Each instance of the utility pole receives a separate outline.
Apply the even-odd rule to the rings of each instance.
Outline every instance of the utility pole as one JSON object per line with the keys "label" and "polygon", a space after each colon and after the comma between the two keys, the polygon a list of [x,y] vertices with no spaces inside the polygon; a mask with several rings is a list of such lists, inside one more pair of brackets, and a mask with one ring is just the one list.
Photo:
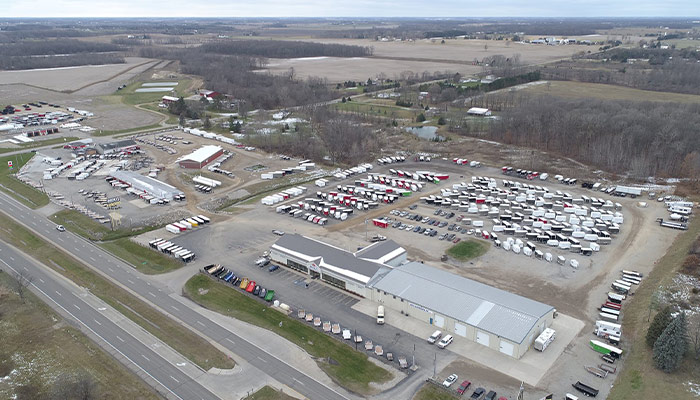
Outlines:
{"label": "utility pole", "polygon": [[358,343],[356,339],[357,335],[356,328],[354,331],[354,335],[353,340],[355,342],[356,352],[358,349]]}
{"label": "utility pole", "polygon": [[436,376],[436,359],[437,353],[435,353],[434,358],[434,367],[433,378],[437,377]]}
{"label": "utility pole", "polygon": [[414,371],[415,369],[415,350],[416,346],[414,342],[413,350],[412,361],[412,367],[411,367]]}

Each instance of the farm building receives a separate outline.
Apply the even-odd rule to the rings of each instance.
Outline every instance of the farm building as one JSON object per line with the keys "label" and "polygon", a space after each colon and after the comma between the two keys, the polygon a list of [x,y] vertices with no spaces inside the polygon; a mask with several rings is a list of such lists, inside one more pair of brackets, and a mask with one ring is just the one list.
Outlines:
{"label": "farm building", "polygon": [[157,198],[172,201],[175,195],[184,195],[184,193],[173,186],[153,178],[141,175],[137,173],[128,171],[115,171],[110,176],[131,187],[126,191],[136,194],[143,194]]}
{"label": "farm building", "polygon": [[221,95],[219,92],[208,90],[200,90],[199,95],[211,99]]}
{"label": "farm building", "polygon": [[198,169],[202,168],[222,155],[223,155],[223,148],[215,145],[205,145],[189,154],[181,157],[176,161],[181,168]]}
{"label": "farm building", "polygon": [[492,114],[491,110],[485,108],[473,107],[467,111],[468,116],[469,115],[482,116],[489,116]]}
{"label": "farm building", "polygon": [[458,338],[462,337],[471,340],[515,358],[522,357],[542,331],[552,325],[555,311],[553,307],[417,262],[410,262],[396,268],[386,268],[381,271],[367,283],[366,297],[396,311],[436,326]]}
{"label": "farm building", "polygon": [[170,96],[166,96],[163,96],[160,103],[167,104],[165,105],[176,102],[180,99],[178,97]]}
{"label": "farm building", "polygon": [[118,152],[123,151],[137,150],[140,148],[134,140],[129,139],[125,140],[99,144],[97,146],[97,152],[101,154],[109,154]]}
{"label": "farm building", "polygon": [[[361,296],[365,296],[366,285],[375,274],[382,268],[390,268],[386,265],[399,264],[406,258],[406,251],[396,243],[390,240],[374,244],[356,253],[352,253],[345,250],[298,234],[285,234],[271,247],[270,256],[273,261],[298,271],[320,279],[327,283]],[[376,261],[383,261],[385,264]]]}

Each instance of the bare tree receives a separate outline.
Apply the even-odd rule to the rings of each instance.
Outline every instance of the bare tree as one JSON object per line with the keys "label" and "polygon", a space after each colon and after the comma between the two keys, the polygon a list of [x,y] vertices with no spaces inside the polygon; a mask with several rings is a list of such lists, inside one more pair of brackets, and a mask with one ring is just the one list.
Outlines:
{"label": "bare tree", "polygon": [[15,282],[14,280],[15,289],[18,295],[23,303],[25,300],[25,296],[27,287],[31,284],[33,280],[33,276],[32,276],[23,270],[14,274]]}
{"label": "bare tree", "polygon": [[82,400],[92,400],[98,398],[98,386],[93,377],[88,373],[84,371],[75,374],[63,374],[58,377],[53,385],[50,398],[52,400],[61,400],[65,399]]}
{"label": "bare tree", "polygon": [[688,328],[688,333],[689,341],[693,348],[695,360],[700,360],[700,314],[695,313],[689,321]]}

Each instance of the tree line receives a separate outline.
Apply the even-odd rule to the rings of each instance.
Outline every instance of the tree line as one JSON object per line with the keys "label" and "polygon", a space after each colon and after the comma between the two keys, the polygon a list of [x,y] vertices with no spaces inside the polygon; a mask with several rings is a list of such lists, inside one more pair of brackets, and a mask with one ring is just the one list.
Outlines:
{"label": "tree line", "polygon": [[81,53],[81,54],[62,56],[20,56],[0,57],[0,70],[19,70],[45,68],[51,68],[90,65],[118,64],[125,63],[125,59],[121,55],[110,53]]}
{"label": "tree line", "polygon": [[372,55],[372,47],[367,47],[350,45],[317,43],[311,42],[294,41],[272,40],[235,40],[231,41],[212,42],[206,43],[201,46],[202,51],[206,53],[229,55],[242,55],[258,57],[275,58],[287,58],[310,57],[326,56],[331,57],[366,57]]}
{"label": "tree line", "polygon": [[566,99],[549,96],[538,96],[531,98],[522,96],[518,106],[504,111],[500,118],[491,122],[483,135],[475,132],[470,133],[508,144],[537,148],[562,155],[605,170],[617,173],[627,173],[636,177],[658,176],[695,177],[700,173],[700,143],[695,135],[700,129],[700,104],[659,103],[589,99]]}
{"label": "tree line", "polygon": [[20,41],[20,42],[0,45],[0,53],[4,56],[19,56],[67,54],[88,53],[116,52],[124,49],[122,47],[114,44],[81,41],[73,39],[66,39],[64,40]]}

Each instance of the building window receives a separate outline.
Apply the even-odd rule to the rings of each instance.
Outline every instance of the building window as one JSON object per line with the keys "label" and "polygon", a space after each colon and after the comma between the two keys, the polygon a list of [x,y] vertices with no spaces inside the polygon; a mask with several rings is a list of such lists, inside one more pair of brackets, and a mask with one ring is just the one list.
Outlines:
{"label": "building window", "polygon": [[293,269],[306,273],[308,273],[308,268],[304,265],[288,259],[287,262],[287,266]]}
{"label": "building window", "polygon": [[340,279],[331,276],[323,273],[321,279],[326,282],[330,284],[338,287],[342,289],[346,289],[346,282]]}
{"label": "building window", "polygon": [[400,299],[401,302],[404,302],[404,299]]}
{"label": "building window", "polygon": [[393,299],[396,299],[396,296],[394,294],[393,297],[392,295]]}

